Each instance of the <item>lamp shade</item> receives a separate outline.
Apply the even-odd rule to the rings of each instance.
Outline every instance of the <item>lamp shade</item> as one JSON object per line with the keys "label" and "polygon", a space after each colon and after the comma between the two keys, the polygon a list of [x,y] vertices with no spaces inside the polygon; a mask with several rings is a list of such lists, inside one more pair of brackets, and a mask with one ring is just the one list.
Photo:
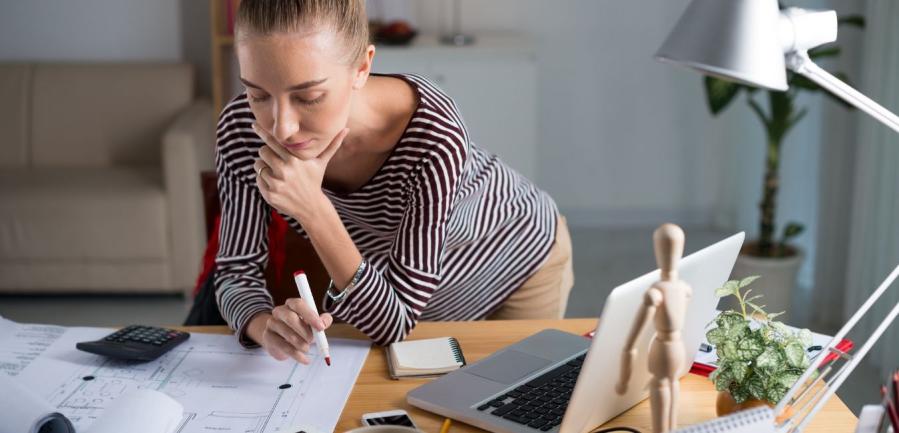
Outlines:
{"label": "lamp shade", "polygon": [[657,59],[694,68],[703,73],[754,86],[783,91],[787,89],[784,50],[778,36],[779,9],[777,0],[693,0],[683,14],[656,55]]}

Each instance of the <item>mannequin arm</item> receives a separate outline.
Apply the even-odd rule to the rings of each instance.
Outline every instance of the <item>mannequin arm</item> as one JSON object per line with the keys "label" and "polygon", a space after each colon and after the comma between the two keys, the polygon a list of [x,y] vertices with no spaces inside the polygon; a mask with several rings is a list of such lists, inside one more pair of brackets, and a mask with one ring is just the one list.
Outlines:
{"label": "mannequin arm", "polygon": [[633,324],[622,353],[621,372],[620,378],[615,391],[622,395],[627,392],[627,386],[631,376],[636,350],[635,345],[637,340],[655,313],[655,310],[662,301],[662,295],[656,288],[650,288],[646,293],[644,297],[644,301],[639,310]]}

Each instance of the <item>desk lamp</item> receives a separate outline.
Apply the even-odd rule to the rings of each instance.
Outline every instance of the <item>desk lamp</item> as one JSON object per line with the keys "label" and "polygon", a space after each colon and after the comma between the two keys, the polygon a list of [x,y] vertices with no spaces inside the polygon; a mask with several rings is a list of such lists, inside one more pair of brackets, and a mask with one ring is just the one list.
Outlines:
{"label": "desk lamp", "polygon": [[[658,60],[686,66],[708,75],[757,87],[783,91],[787,90],[786,69],[805,76],[833,94],[863,111],[899,133],[899,117],[813,63],[806,52],[810,49],[836,40],[838,23],[835,11],[822,11],[791,8],[780,11],[777,0],[693,0],[655,56]],[[783,414],[789,405],[794,414],[777,425],[778,431],[801,431],[854,369],[899,313],[898,302],[855,354],[843,353],[834,347],[868,311],[899,275],[898,266],[840,330],[823,352],[834,353],[843,365],[830,364],[817,371],[814,367],[807,370],[774,409],[775,416]]]}

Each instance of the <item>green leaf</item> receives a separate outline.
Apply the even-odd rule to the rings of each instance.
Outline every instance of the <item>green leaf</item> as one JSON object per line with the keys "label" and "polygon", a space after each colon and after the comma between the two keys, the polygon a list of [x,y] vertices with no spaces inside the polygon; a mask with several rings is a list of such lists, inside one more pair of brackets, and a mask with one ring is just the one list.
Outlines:
{"label": "green leaf", "polygon": [[744,317],[739,313],[731,311],[725,311],[718,315],[715,321],[718,327],[724,328],[725,332],[731,328],[739,326],[745,326],[749,324]]}
{"label": "green leaf", "polygon": [[706,333],[706,338],[712,345],[717,346],[721,344],[725,340],[726,336],[724,329],[725,328],[717,327],[710,330]]}
{"label": "green leaf", "polygon": [[735,401],[739,404],[744,402],[751,397],[748,387],[734,387],[729,390]]}
{"label": "green leaf", "polygon": [[792,387],[801,376],[801,373],[791,372],[787,372],[781,374],[776,377],[780,385],[786,388]]}
{"label": "green leaf", "polygon": [[709,376],[714,382],[718,391],[727,390],[733,382],[733,376],[731,372],[730,365],[727,363],[721,363],[718,367],[713,373],[714,377],[711,375]]}
{"label": "green leaf", "polygon": [[704,80],[708,105],[710,110],[713,115],[719,114],[736,96],[743,86],[734,82],[724,80],[710,76],[706,76]]}
{"label": "green leaf", "polygon": [[766,400],[767,393],[765,383],[760,376],[752,376],[747,382],[747,387],[750,393],[754,398],[762,400]]}
{"label": "green leaf", "polygon": [[786,394],[789,388],[785,388],[779,385],[772,385],[767,388],[766,396],[763,399],[771,403],[775,404],[781,400]]}
{"label": "green leaf", "polygon": [[768,320],[769,321],[773,321],[773,319],[785,314],[785,310],[780,312],[768,314],[767,318]]}
{"label": "green leaf", "polygon": [[734,381],[738,383],[742,383],[749,375],[750,371],[748,364],[740,363],[733,363],[731,369]]}
{"label": "green leaf", "polygon": [[755,359],[754,363],[755,367],[763,372],[771,373],[779,370],[782,368],[783,360],[779,350],[772,347],[768,347]]}
{"label": "green leaf", "polygon": [[717,297],[723,297],[732,295],[736,294],[738,287],[738,282],[734,280],[730,281],[727,281],[723,286],[716,289],[715,293]]}
{"label": "green leaf", "polygon": [[866,24],[864,16],[860,15],[850,15],[848,16],[838,17],[838,25],[846,25],[860,28],[864,28]]}
{"label": "green leaf", "polygon": [[[788,240],[802,233],[805,228],[803,224],[796,222],[790,222],[784,227],[783,234],[783,243],[787,243]],[[804,109],[802,113],[806,112]]]}
{"label": "green leaf", "polygon": [[736,324],[725,329],[725,339],[733,342],[738,340],[744,337],[745,335],[750,333],[749,322],[744,321],[740,324]]}
{"label": "green leaf", "polygon": [[765,312],[763,308],[765,306],[760,306],[752,302],[746,301],[746,305],[750,306],[754,311],[766,317],[767,317],[767,313]]}
{"label": "green leaf", "polygon": [[755,359],[764,352],[765,347],[760,338],[752,335],[751,335],[741,339],[737,342],[735,354],[738,359],[749,362]]}
{"label": "green leaf", "polygon": [[[791,334],[791,329],[781,322],[775,321],[771,321],[770,324],[773,328],[779,335],[783,337],[787,336]],[[783,313],[778,313],[781,314]]]}
{"label": "green leaf", "polygon": [[753,111],[759,118],[761,122],[762,122],[766,129],[770,129],[771,120],[767,117],[759,104],[752,98],[748,98],[748,103],[750,107]]}
{"label": "green leaf", "polygon": [[[753,276],[751,276],[744,278],[740,281],[738,286],[739,288],[743,288],[751,284],[755,281],[761,277],[757,275]],[[743,295],[749,294],[747,293]]]}
{"label": "green leaf", "polygon": [[756,295],[754,296],[745,298],[744,302],[752,302],[763,297],[762,295]]}
{"label": "green leaf", "polygon": [[809,58],[814,59],[833,57],[839,56],[841,52],[841,48],[837,46],[827,46],[823,47],[819,47],[808,51]]}
{"label": "green leaf", "polygon": [[719,298],[722,298],[728,296],[734,295],[734,293],[729,287],[725,286],[723,286],[715,289],[715,296]]}
{"label": "green leaf", "polygon": [[715,348],[718,355],[720,359],[738,359],[736,343],[732,339],[727,339]]}
{"label": "green leaf", "polygon": [[800,329],[798,336],[799,340],[802,345],[807,348],[813,344],[813,335],[810,330],[806,329]]}
{"label": "green leaf", "polygon": [[805,360],[806,354],[806,348],[798,341],[794,341],[789,343],[784,347],[784,351],[788,365],[797,368],[801,368]]}

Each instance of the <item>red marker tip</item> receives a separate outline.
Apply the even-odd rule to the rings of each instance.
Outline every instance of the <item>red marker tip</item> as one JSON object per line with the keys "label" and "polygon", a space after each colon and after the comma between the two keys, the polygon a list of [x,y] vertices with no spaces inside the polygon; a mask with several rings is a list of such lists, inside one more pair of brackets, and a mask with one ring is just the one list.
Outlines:
{"label": "red marker tip", "polygon": [[330,357],[325,357],[325,361],[327,366],[330,366],[331,364],[331,362]]}
{"label": "red marker tip", "polygon": [[304,271],[302,270],[298,270],[294,272],[293,275],[295,278],[298,275],[304,274]]}

